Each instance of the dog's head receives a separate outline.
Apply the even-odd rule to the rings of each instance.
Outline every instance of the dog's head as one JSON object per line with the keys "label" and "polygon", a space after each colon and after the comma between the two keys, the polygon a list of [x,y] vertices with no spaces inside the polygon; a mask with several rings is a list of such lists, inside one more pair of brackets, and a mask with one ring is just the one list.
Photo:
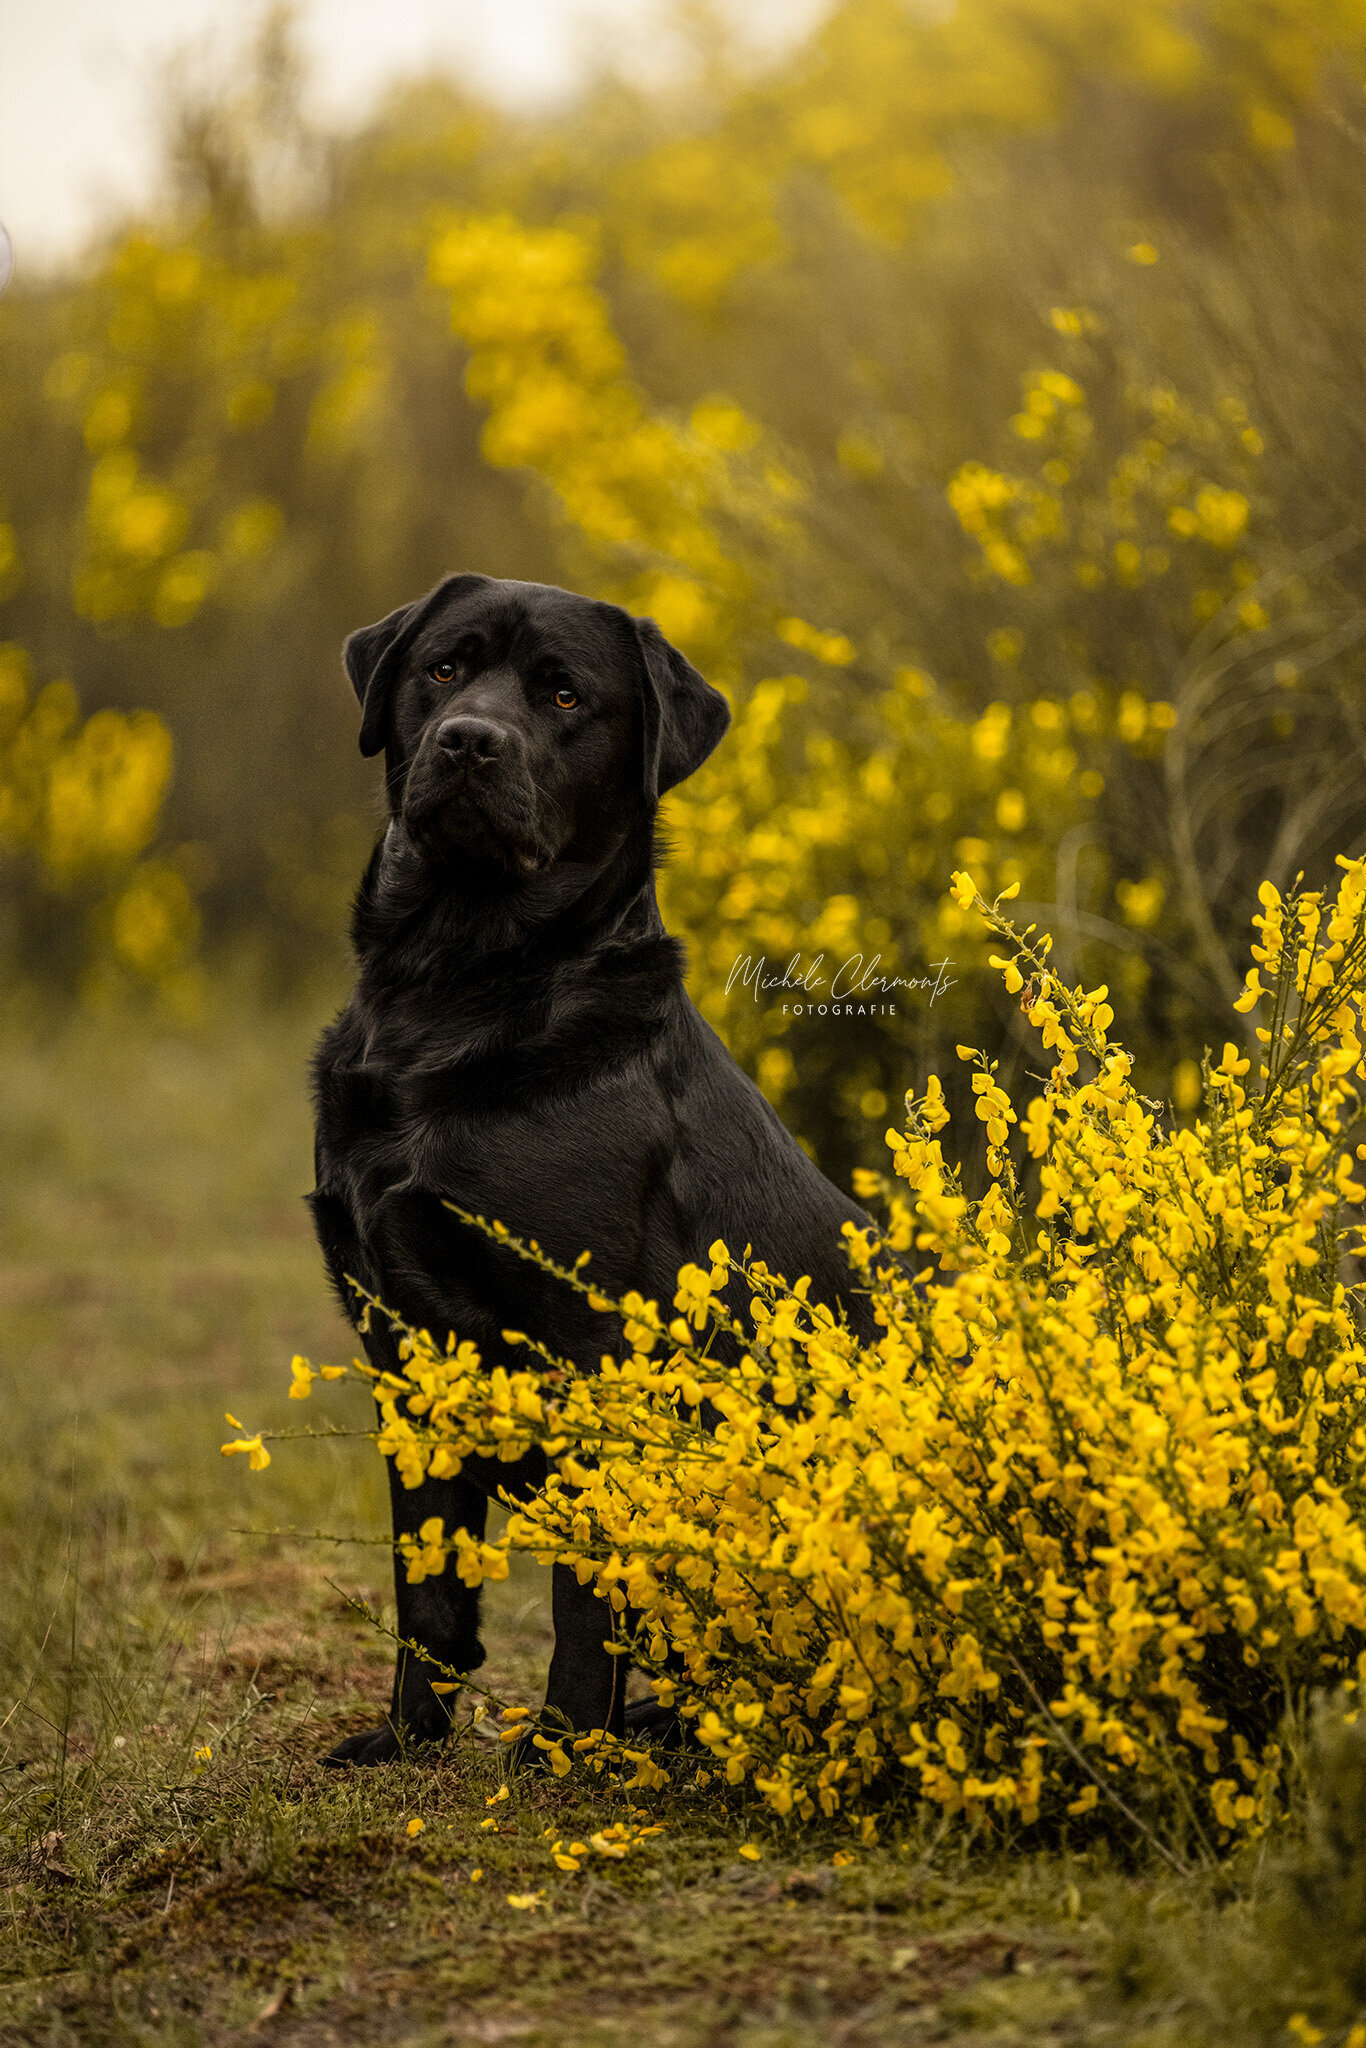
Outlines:
{"label": "dog's head", "polygon": [[606,857],[635,823],[649,823],[662,793],[694,772],[718,744],[730,721],[726,701],[663,637],[652,621],[554,587],[453,574],[425,596],[347,638],[343,660],[362,707],[361,751],[368,756],[386,750],[390,805],[417,850],[433,861],[470,861],[512,873],[535,873],[564,858],[596,862]]}

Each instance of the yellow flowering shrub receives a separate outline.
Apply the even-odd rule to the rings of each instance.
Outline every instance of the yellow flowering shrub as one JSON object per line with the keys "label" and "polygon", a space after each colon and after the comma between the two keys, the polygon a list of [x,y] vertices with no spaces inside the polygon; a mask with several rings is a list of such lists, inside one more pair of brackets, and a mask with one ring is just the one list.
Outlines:
{"label": "yellow flowering shrub", "polygon": [[107,983],[109,969],[124,970],[137,981],[158,986],[182,1003],[190,999],[193,981],[189,966],[199,935],[199,914],[182,874],[168,862],[143,858],[156,833],[173,762],[172,736],[153,712],[101,710],[82,721],[76,692],[68,680],[53,681],[34,694],[28,655],[9,642],[0,646],[0,850],[20,864],[47,910],[71,930],[73,905],[93,947],[96,980]]}
{"label": "yellow flowering shrub", "polygon": [[[981,552],[968,571],[1023,592],[1038,580],[1060,576],[1079,593],[1065,606],[1051,590],[1042,608],[1022,598],[1015,605],[1019,623],[991,648],[994,660],[1015,667],[1041,624],[1051,637],[1079,631],[1091,660],[1121,660],[1129,674],[1144,678],[1161,670],[1149,612],[1124,593],[1157,595],[1174,632],[1197,630],[1228,607],[1231,625],[1259,629],[1269,622],[1257,568],[1234,551],[1249,541],[1264,441],[1243,399],[1228,393],[1213,410],[1200,410],[1166,385],[1129,383],[1116,393],[1113,370],[1094,334],[1104,325],[1086,309],[1054,308],[1050,323],[1065,340],[1076,376],[1055,368],[1034,369],[1023,377],[1023,405],[1007,425],[1035,460],[1026,473],[973,460],[961,464],[947,486],[948,502],[962,530]],[[1124,437],[1098,432],[1098,408],[1119,411]]]}
{"label": "yellow flowering shrub", "polygon": [[595,280],[601,259],[597,235],[580,223],[532,229],[510,217],[470,215],[444,222],[430,247],[429,276],[450,294],[452,331],[470,350],[465,382],[470,396],[490,409],[482,440],[483,455],[496,467],[536,469],[552,485],[566,516],[587,539],[600,546],[663,558],[685,578],[700,577],[719,594],[744,586],[707,517],[721,450],[746,443],[757,434],[736,407],[701,407],[690,426],[677,425],[650,409],[627,377],[625,353]]}
{"label": "yellow flowering shrub", "polygon": [[142,852],[152,838],[171,768],[171,739],[164,725],[152,713],[102,711],[81,723],[77,696],[69,681],[51,682],[30,702],[29,664],[23,651],[11,644],[0,648],[0,836],[10,845],[31,847],[56,881],[69,882],[84,873],[123,865]]}
{"label": "yellow flowering shrub", "polygon": [[926,673],[907,664],[853,716],[828,719],[800,674],[762,680],[740,701],[726,746],[665,804],[669,861],[660,878],[660,898],[668,925],[688,935],[694,999],[736,1056],[828,1159],[835,1149],[866,1150],[911,1059],[948,1051],[982,1013],[984,949],[977,925],[941,886],[955,859],[971,860],[1001,888],[1016,884],[1038,900],[1053,895],[1057,843],[1094,814],[1113,749],[1136,750],[1171,708],[1144,703],[1136,725],[1126,698],[1098,690],[990,706],[978,720],[954,712]]}
{"label": "yellow flowering shrub", "polygon": [[[468,348],[467,390],[487,411],[482,452],[494,467],[526,469],[545,482],[601,593],[654,613],[667,631],[731,690],[737,716],[724,749],[664,807],[671,858],[660,889],[667,919],[689,942],[694,996],[733,1051],[834,1172],[866,1156],[913,1053],[945,1052],[981,1014],[980,948],[941,880],[954,860],[969,860],[1045,902],[1057,893],[1060,847],[1104,844],[1099,804],[1115,761],[1152,761],[1178,714],[1154,689],[1105,681],[1098,647],[1045,666],[1074,686],[1028,695],[1021,674],[1026,631],[1006,624],[986,635],[1000,693],[974,718],[917,665],[789,612],[772,575],[775,546],[800,562],[808,545],[796,458],[724,395],[714,394],[683,419],[650,404],[634,381],[601,284],[601,238],[580,222],[533,228],[509,215],[447,217],[429,245],[429,277],[448,297],[452,332]],[[1046,369],[1030,376],[1024,413],[1042,470],[1036,479],[964,464],[948,484],[949,504],[995,578],[1023,587],[1070,546],[1087,592],[1108,581],[1112,544],[1132,548],[1148,576],[1173,565],[1130,541],[1136,499],[1170,542],[1164,511],[1219,492],[1198,469],[1212,425],[1164,391],[1147,397],[1138,446],[1097,474],[1086,391],[1071,375]],[[1118,877],[1120,914],[1107,936],[1129,952],[1117,970],[1135,1002],[1149,980],[1147,932],[1171,906],[1162,873]],[[809,673],[762,674],[775,642],[807,658]],[[1161,1045],[1140,1048],[1165,1086],[1171,1054]],[[1095,588],[1097,614],[1113,618],[1114,591]],[[1181,587],[1207,572],[1195,561]],[[796,962],[785,989],[770,985]]]}
{"label": "yellow flowering shrub", "polygon": [[467,393],[489,413],[480,444],[485,459],[495,468],[530,469],[548,484],[561,519],[595,552],[598,575],[607,574],[611,594],[653,613],[666,633],[690,646],[700,659],[721,659],[750,585],[746,570],[717,530],[716,514],[736,493],[729,459],[752,448],[760,431],[734,403],[718,395],[700,402],[685,421],[651,407],[629,375],[626,353],[597,280],[603,258],[593,225],[573,221],[537,229],[506,215],[469,214],[442,219],[430,245],[427,272],[449,298],[451,331],[468,348]]}
{"label": "yellow flowering shrub", "polygon": [[[944,1152],[945,1094],[932,1074],[892,1132],[885,1235],[846,1234],[883,1335],[863,1345],[819,1303],[716,1242],[705,1266],[684,1267],[673,1304],[597,1298],[580,1265],[565,1280],[620,1317],[625,1342],[596,1362],[529,1355],[526,1370],[486,1369],[459,1333],[405,1331],[402,1371],[379,1379],[379,1445],[407,1483],[543,1445],[551,1481],[494,1546],[427,1526],[406,1552],[412,1578],[454,1565],[468,1583],[502,1572],[508,1547],[569,1563],[607,1597],[616,1632],[691,1729],[703,1758],[699,1776],[784,1815],[844,1817],[868,1838],[913,1799],[974,1823],[1142,1829],[1170,1854],[1256,1835],[1276,1816],[1286,1785],[1282,1722],[1308,1689],[1366,1678],[1366,1416],[1361,1291],[1350,1262],[1362,1243],[1359,1129],[1366,1100],[1366,860],[1345,860],[1337,896],[1265,889],[1242,1010],[1260,1016],[1251,1057],[1233,1042],[1205,1062],[1203,1110],[1183,1129],[1136,1090],[1105,988],[1068,988],[1051,969],[1049,939],[1019,931],[959,873],[954,895],[993,935],[996,966],[1052,1062],[1044,1085],[1017,1104],[985,1054],[961,1047],[988,1147],[986,1192],[970,1196]],[[738,1275],[749,1303],[736,1319],[719,1298]]]}
{"label": "yellow flowering shrub", "polygon": [[1359,62],[1365,24],[1357,0],[1270,0],[1254,10],[1221,0],[1179,9],[1168,0],[1055,0],[1047,7],[1014,5],[1011,0],[962,0],[952,9],[916,10],[893,0],[844,0],[817,29],[798,66],[737,95],[715,129],[668,140],[623,170],[615,192],[629,255],[686,305],[713,309],[741,274],[784,254],[783,189],[795,174],[824,181],[868,234],[899,242],[928,206],[955,183],[955,145],[966,131],[1027,132],[1059,121],[1086,72],[1188,108],[1228,145],[1273,155],[1294,146],[1297,117],[1319,84],[1329,47],[1344,46]]}
{"label": "yellow flowering shrub", "polygon": [[194,240],[141,232],[130,234],[112,253],[91,287],[85,347],[67,348],[48,367],[44,388],[50,407],[79,428],[90,462],[82,529],[70,581],[75,612],[98,625],[144,617],[167,630],[188,626],[221,581],[270,552],[283,519],[275,500],[237,488],[231,451],[273,416],[280,384],[326,363],[308,423],[313,440],[326,445],[342,436],[341,416],[354,396],[358,346],[351,326],[328,337],[298,312],[299,280],[279,267],[238,267]]}

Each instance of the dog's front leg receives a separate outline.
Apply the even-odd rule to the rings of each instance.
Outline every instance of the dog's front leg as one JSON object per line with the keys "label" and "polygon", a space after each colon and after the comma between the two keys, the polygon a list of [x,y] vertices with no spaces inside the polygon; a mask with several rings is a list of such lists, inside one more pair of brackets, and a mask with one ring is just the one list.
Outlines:
{"label": "dog's front leg", "polygon": [[[483,1664],[485,1652],[479,1638],[480,1589],[464,1586],[449,1558],[444,1572],[410,1585],[401,1554],[396,1547],[394,1556],[398,1649],[390,1713],[384,1722],[342,1742],[324,1760],[332,1765],[374,1765],[392,1760],[404,1745],[441,1740],[449,1731],[451,1695],[436,1695],[431,1681],[448,1682],[450,1672],[471,1672]],[[425,1520],[439,1515],[447,1533],[462,1527],[478,1540],[485,1533],[487,1495],[465,1477],[424,1481],[418,1488],[404,1488],[392,1461],[388,1461],[395,1545],[402,1534],[416,1535]],[[436,1663],[429,1662],[402,1645],[416,1642]]]}
{"label": "dog's front leg", "polygon": [[578,1733],[598,1728],[620,1736],[625,1732],[624,1706],[629,1657],[609,1653],[604,1644],[614,1636],[614,1612],[607,1600],[597,1595],[591,1584],[581,1586],[572,1566],[556,1563],[552,1574],[552,1610],[555,1639],[544,1709],[546,1732],[551,1735],[565,1722]]}
{"label": "dog's front leg", "polygon": [[[487,1519],[487,1496],[465,1479],[425,1479],[419,1487],[404,1487],[389,1459],[389,1498],[393,1507],[393,1579],[399,1640],[389,1715],[377,1727],[349,1737],[325,1758],[326,1763],[389,1763],[407,1743],[436,1743],[451,1731],[451,1694],[432,1693],[432,1680],[448,1682],[452,1671],[476,1671],[483,1662],[483,1646],[479,1640],[479,1587],[462,1583],[448,1558],[443,1572],[411,1586],[396,1543],[400,1536],[415,1536],[429,1516],[440,1516],[447,1535],[459,1527],[480,1539]],[[416,1641],[436,1664],[402,1646]]]}
{"label": "dog's front leg", "polygon": [[[402,1647],[398,1649],[390,1718],[410,1740],[435,1740],[447,1734],[449,1723],[448,1695],[440,1697],[432,1692],[432,1680],[448,1682],[452,1672],[465,1673],[479,1669],[486,1656],[479,1635],[481,1588],[466,1586],[456,1574],[454,1559],[448,1557],[444,1572],[410,1585],[401,1553],[396,1548],[394,1562],[398,1636],[405,1642],[415,1642],[438,1663],[433,1664]],[[459,1527],[477,1541],[485,1536],[488,1496],[463,1475],[453,1479],[427,1480],[414,1489],[404,1488],[392,1461],[388,1463],[395,1544],[404,1533],[416,1536],[423,1522],[439,1515],[448,1536]]]}

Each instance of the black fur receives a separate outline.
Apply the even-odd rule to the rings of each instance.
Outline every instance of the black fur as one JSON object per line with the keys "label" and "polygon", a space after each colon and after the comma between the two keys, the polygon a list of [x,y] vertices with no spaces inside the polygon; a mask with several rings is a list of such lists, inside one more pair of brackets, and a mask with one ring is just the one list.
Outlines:
{"label": "black fur", "polygon": [[[316,1052],[316,1227],[340,1301],[355,1320],[353,1277],[413,1325],[474,1340],[487,1362],[525,1363],[500,1337],[517,1327],[583,1364],[622,1342],[619,1328],[566,1287],[459,1222],[442,1200],[502,1222],[567,1265],[590,1249],[592,1279],[612,1296],[636,1287],[670,1312],[679,1268],[720,1237],[792,1277],[811,1274],[813,1298],[841,1303],[864,1332],[873,1330],[866,1300],[853,1292],[839,1230],[868,1218],[821,1175],[695,1009],[684,990],[682,947],[662,929],[653,884],[657,798],[700,766],[727,730],[727,705],[649,621],[554,588],[463,575],[348,639],[344,661],[363,708],[362,751],[385,750],[391,820],[362,881],[353,916],[358,985]],[[608,1609],[566,1569],[555,1568],[555,1646],[545,1704],[578,1728],[621,1727],[624,1660],[607,1655]],[[390,1472],[395,1532],[414,1531],[429,1516],[482,1532],[489,1490],[505,1484],[525,1498],[545,1477],[539,1452],[512,1466],[473,1460],[459,1478],[405,1489]],[[460,1672],[479,1667],[478,1596],[448,1573],[411,1587],[397,1570],[398,1630]],[[401,1655],[388,1720],[332,1752],[334,1762],[382,1762],[407,1740],[442,1736],[449,1716],[421,1661]],[[377,1367],[397,1365],[393,1335],[378,1315],[364,1341]]]}

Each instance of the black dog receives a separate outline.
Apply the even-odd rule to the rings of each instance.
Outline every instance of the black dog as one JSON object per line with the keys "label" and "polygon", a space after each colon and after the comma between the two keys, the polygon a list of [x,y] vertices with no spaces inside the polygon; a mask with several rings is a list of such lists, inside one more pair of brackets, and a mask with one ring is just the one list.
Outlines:
{"label": "black dog", "polygon": [[[670,1313],[681,1264],[702,1261],[717,1236],[788,1276],[811,1275],[813,1299],[842,1304],[861,1332],[875,1333],[866,1298],[853,1292],[840,1226],[869,1219],[820,1174],[685,995],[682,947],[662,929],[653,883],[657,802],[711,754],[730,722],[725,702],[648,621],[552,587],[459,575],[346,641],[344,663],[362,704],[361,752],[385,751],[391,820],[368,866],[354,910],[358,986],[316,1053],[316,1227],[339,1298],[356,1319],[351,1276],[412,1325],[476,1342],[486,1362],[521,1362],[499,1333],[517,1327],[582,1364],[621,1342],[619,1330],[565,1286],[458,1221],[442,1200],[501,1221],[566,1265],[591,1248],[593,1280],[610,1296],[638,1288]],[[624,1660],[607,1654],[604,1604],[567,1567],[553,1571],[554,1652],[545,1703],[578,1729],[623,1727]],[[482,1534],[489,1492],[501,1484],[526,1498],[546,1476],[536,1452],[514,1466],[472,1460],[459,1477],[405,1489],[390,1470],[395,1536],[431,1517]],[[397,1570],[398,1632],[457,1672],[479,1667],[478,1596],[449,1573],[411,1586]],[[389,1718],[331,1752],[334,1763],[385,1761],[406,1741],[440,1738],[450,1720],[421,1660],[400,1654]],[[364,1341],[375,1367],[396,1369],[395,1339],[378,1314]]]}

